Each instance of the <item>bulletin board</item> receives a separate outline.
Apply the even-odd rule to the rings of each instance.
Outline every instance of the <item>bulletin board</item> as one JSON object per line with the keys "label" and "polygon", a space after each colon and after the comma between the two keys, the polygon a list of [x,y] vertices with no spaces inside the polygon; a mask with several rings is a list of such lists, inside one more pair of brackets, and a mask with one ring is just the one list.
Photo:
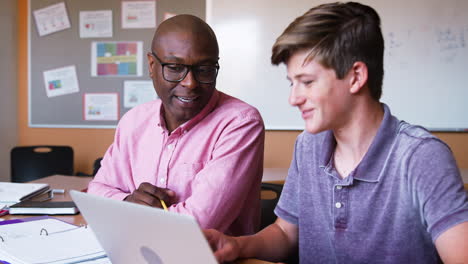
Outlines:
{"label": "bulletin board", "polygon": [[[467,112],[468,96],[468,1],[452,0],[396,0],[392,1],[380,0],[362,0],[361,3],[372,6],[381,17],[385,46],[383,96],[381,101],[389,105],[393,115],[411,123],[424,126],[433,131],[468,131],[468,116]],[[298,109],[288,105],[289,83],[286,79],[286,69],[284,65],[274,66],[270,63],[271,49],[276,39],[293,20],[314,6],[333,1],[313,0],[297,0],[293,1],[275,0],[236,0],[207,0],[207,22],[215,29],[220,47],[220,71],[217,82],[217,88],[241,99],[257,107],[262,115],[267,129],[274,130],[304,129],[304,123]]]}
{"label": "bulletin board", "polygon": [[[124,81],[150,81],[146,54],[150,49],[152,38],[156,28],[122,28],[122,18],[121,20],[123,2],[139,2],[137,1],[105,0],[29,0],[29,8],[28,25],[29,35],[28,39],[29,71],[28,79],[29,87],[29,127],[87,128],[114,128],[121,116],[132,108],[124,107],[123,98]],[[140,42],[142,46],[142,76],[92,76],[91,54],[93,42],[118,43],[127,43]],[[112,37],[80,38],[80,11],[99,11],[102,10],[112,10]],[[85,111],[84,106],[85,94],[117,94],[118,102],[118,117],[114,120],[85,120]],[[50,34],[40,36],[33,11],[64,3],[70,27]],[[155,1],[156,19],[155,25],[159,25],[166,15],[175,14],[192,14],[205,19],[205,0],[157,0]],[[56,69],[60,69],[68,66],[74,66],[79,90],[59,95],[52,93],[61,90],[52,90],[63,85],[52,80],[45,80],[44,73]],[[127,72],[133,72],[131,68]]]}

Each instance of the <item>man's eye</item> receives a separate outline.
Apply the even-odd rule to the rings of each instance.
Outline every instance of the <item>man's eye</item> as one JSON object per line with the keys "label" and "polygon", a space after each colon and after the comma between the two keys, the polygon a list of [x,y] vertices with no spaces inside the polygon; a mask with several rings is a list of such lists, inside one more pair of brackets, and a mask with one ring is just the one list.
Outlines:
{"label": "man's eye", "polygon": [[184,66],[180,65],[166,65],[167,70],[174,72],[183,72],[185,68]]}
{"label": "man's eye", "polygon": [[215,72],[216,70],[216,68],[215,67],[207,66],[201,66],[197,68],[197,71],[201,74],[210,74]]}

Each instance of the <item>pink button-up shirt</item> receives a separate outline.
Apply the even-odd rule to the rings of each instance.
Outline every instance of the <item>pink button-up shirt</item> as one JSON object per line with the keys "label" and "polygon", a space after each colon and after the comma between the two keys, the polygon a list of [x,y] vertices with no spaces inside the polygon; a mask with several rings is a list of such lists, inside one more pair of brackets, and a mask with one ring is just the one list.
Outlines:
{"label": "pink button-up shirt", "polygon": [[235,98],[215,90],[209,102],[199,114],[176,129],[169,135],[163,118],[161,101],[157,100],[135,107],[123,116],[117,127],[114,141],[107,151],[101,163],[101,168],[88,188],[88,192],[111,198],[122,200],[136,189],[144,182],[148,182],[156,186],[173,190],[176,194],[176,201],[168,210],[194,216],[202,228],[214,228],[231,235],[241,235],[254,233],[259,226],[260,204],[260,186],[263,169],[264,135],[264,125],[259,112],[251,106]]}

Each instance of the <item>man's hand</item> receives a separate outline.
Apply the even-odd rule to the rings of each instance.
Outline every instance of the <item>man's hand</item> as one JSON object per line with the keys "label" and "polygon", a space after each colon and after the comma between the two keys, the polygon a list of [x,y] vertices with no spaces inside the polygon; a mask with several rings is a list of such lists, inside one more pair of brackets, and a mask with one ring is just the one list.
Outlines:
{"label": "man's hand", "polygon": [[154,207],[163,208],[161,201],[162,199],[169,207],[173,203],[173,199],[175,195],[174,191],[167,189],[157,187],[147,182],[144,182],[131,194],[127,196],[124,200],[127,201],[140,204],[147,205]]}
{"label": "man's hand", "polygon": [[232,261],[237,259],[239,257],[240,251],[239,245],[237,241],[234,237],[227,236],[218,231],[213,229],[203,230],[205,236],[208,242],[211,247],[218,262],[221,263],[228,261]]}

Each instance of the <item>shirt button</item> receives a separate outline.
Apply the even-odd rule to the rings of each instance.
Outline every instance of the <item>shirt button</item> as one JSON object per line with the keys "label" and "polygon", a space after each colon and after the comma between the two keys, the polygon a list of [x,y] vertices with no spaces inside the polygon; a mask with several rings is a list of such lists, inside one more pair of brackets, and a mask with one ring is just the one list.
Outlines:
{"label": "shirt button", "polygon": [[170,144],[166,147],[170,150],[172,150],[174,146],[172,145],[174,144]]}
{"label": "shirt button", "polygon": [[336,187],[337,190],[341,190],[343,187],[339,185],[337,186]]}
{"label": "shirt button", "polygon": [[339,209],[340,208],[342,207],[342,203],[338,202],[335,204],[335,207]]}
{"label": "shirt button", "polygon": [[161,184],[165,183],[165,178],[160,178],[159,182],[160,180],[160,183],[163,183]]}

